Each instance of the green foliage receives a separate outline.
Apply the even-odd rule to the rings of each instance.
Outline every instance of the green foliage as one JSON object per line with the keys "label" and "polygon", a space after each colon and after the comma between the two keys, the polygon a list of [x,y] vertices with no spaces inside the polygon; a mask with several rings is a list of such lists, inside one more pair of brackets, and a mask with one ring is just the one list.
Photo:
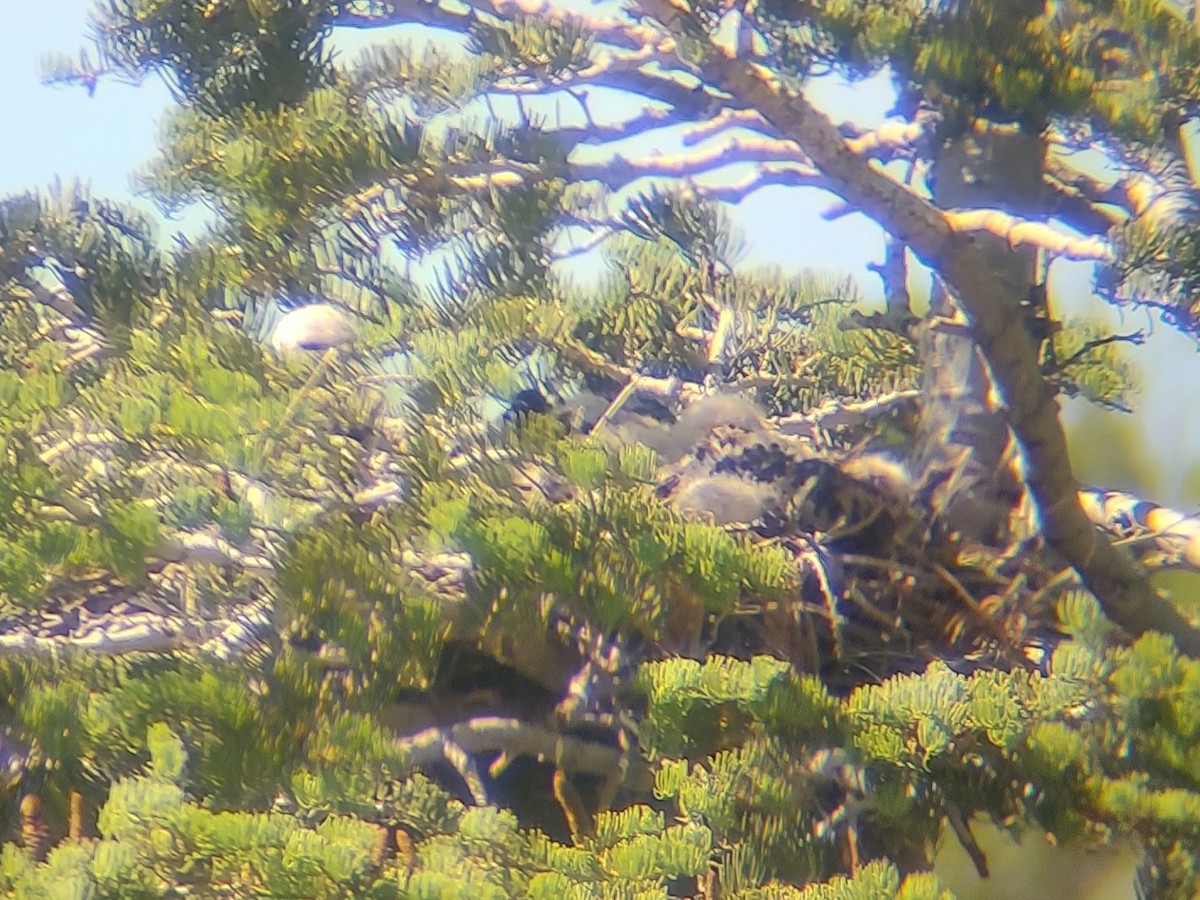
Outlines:
{"label": "green foliage", "polygon": [[[336,22],[404,21],[390,6],[290,0],[113,0],[96,23],[103,68],[131,77],[164,72],[181,97],[143,183],[168,210],[200,202],[216,217],[209,232],[167,253],[139,218],[72,188],[0,203],[0,639],[0,758],[9,774],[0,892],[8,896],[591,897],[876,898],[947,898],[929,866],[948,817],[1035,826],[1083,844],[1133,836],[1148,849],[1142,878],[1156,890],[1195,891],[1200,814],[1200,668],[1155,634],[1122,647],[1087,594],[1063,593],[1057,617],[1003,606],[1036,586],[1054,600],[1046,559],[1031,547],[978,566],[955,538],[916,560],[901,559],[885,526],[901,516],[877,501],[869,516],[785,542],[675,514],[656,492],[660,461],[652,450],[548,413],[488,422],[487,407],[533,385],[562,396],[633,380],[745,387],[771,415],[808,414],[834,401],[869,401],[918,386],[922,363],[907,333],[846,326],[855,295],[845,279],[735,267],[743,242],[722,210],[688,185],[626,185],[571,155],[602,132],[578,94],[585,126],[520,106],[520,122],[470,119],[493,95],[532,93],[604,64],[643,74],[662,60],[606,44],[616,26],[426,3],[419,15],[467,35],[467,55],[409,45],[371,51],[352,69],[335,65],[326,38]],[[940,89],[950,129],[989,108],[1038,128],[1054,113],[1144,132],[1196,94],[1194,39],[1147,4],[1121,3],[1078,17],[1078,4],[919,4],[831,2],[814,11],[764,0],[756,11],[780,78],[797,86],[818,62],[864,70],[888,60],[909,91]],[[1058,387],[1115,406],[1131,384],[1112,342],[1073,322],[1053,337]],[[320,356],[276,356],[261,342],[276,304],[314,298],[347,311],[361,339]],[[1194,271],[1185,234],[1132,222],[1124,231],[1115,280],[1154,276],[1182,320]],[[656,82],[659,96],[688,111],[720,99],[691,86],[724,6],[696,2],[675,38],[680,66]],[[818,504],[841,450],[894,446],[910,437],[900,414],[815,437],[801,503]],[[985,653],[963,659],[917,641],[914,624],[948,583],[989,638]],[[575,228],[606,236],[603,277],[578,285],[552,265]],[[836,588],[849,565],[869,566],[904,600],[893,611]],[[889,679],[856,669],[844,646],[865,634],[899,658]],[[1096,41],[1137,19],[1134,60],[1114,61]],[[1017,658],[1034,636],[1058,628],[1048,665]],[[1171,62],[1178,79],[1137,82],[1136,72]],[[870,482],[854,482],[864,504],[883,495]],[[712,353],[717,329],[728,328],[727,353]]]}
{"label": "green foliage", "polygon": [[216,812],[191,803],[176,779],[182,775],[184,755],[182,742],[163,727],[151,727],[151,756],[148,773],[115,782],[97,819],[98,840],[60,845],[40,867],[10,852],[0,865],[2,887],[21,896],[47,896],[68,886],[76,891],[69,896],[151,897],[194,885],[219,896],[232,890],[279,897],[337,897],[349,892],[364,897],[399,897],[395,872],[380,876],[372,862],[381,838],[380,827],[352,819],[331,816],[312,828],[303,827],[294,817],[275,813]]}
{"label": "green foliage", "polygon": [[[104,328],[105,339],[119,347],[126,345],[130,327],[146,324],[164,286],[163,264],[155,249],[155,232],[147,220],[115,205],[89,196],[79,185],[55,183],[45,197],[29,194],[13,196],[0,201],[0,244],[8,250],[0,261],[0,286],[7,295],[36,296],[43,285],[30,275],[29,266],[40,264],[54,273],[68,287],[75,305]],[[20,347],[31,338],[42,318],[36,312],[37,306],[21,305],[4,313],[16,330],[10,333],[14,347]],[[11,368],[16,359],[11,349],[5,358],[6,368]]]}
{"label": "green foliage", "polygon": [[1191,177],[1181,166],[1162,173],[1164,181],[1180,192],[1178,198],[1159,214],[1140,217],[1114,229],[1113,242],[1118,252],[1116,260],[1102,270],[1097,280],[1101,293],[1116,302],[1125,302],[1131,297],[1152,297],[1151,305],[1163,315],[1164,319],[1189,334],[1197,333],[1196,263],[1200,256],[1200,243],[1188,219],[1195,213],[1195,203],[1190,201]]}
{"label": "green foliage", "polygon": [[[248,0],[162,3],[155,0],[119,0],[107,5],[106,16],[98,32],[98,48],[102,62],[129,74],[160,70],[169,76],[182,97],[215,115],[257,104],[268,108],[293,103],[328,79],[331,61],[323,43],[333,16],[330,8],[303,0]],[[95,76],[85,61],[79,72],[62,71],[62,76],[84,79]]]}
{"label": "green foliage", "polygon": [[779,885],[739,891],[733,895],[740,900],[861,900],[872,898],[895,898],[899,900],[948,900],[952,895],[942,887],[936,876],[929,873],[920,873],[902,877],[895,867],[881,862],[875,862],[867,865],[852,877],[838,876],[828,882],[801,889]]}
{"label": "green foliage", "polygon": [[1071,327],[1055,338],[1055,352],[1059,362],[1055,365],[1063,380],[1059,389],[1070,396],[1081,396],[1092,402],[1113,408],[1128,410],[1129,399],[1138,390],[1134,369],[1120,351],[1120,341],[1126,340],[1133,344],[1140,344],[1144,336],[1139,332],[1127,337],[1115,339],[1106,335],[1099,327],[1081,322],[1072,322]]}
{"label": "green foliage", "polygon": [[1199,38],[1167,4],[1146,0],[1112,3],[1066,2],[1049,6],[1034,2],[980,2],[968,0],[932,7],[923,3],[897,3],[880,0],[837,0],[823,5],[820,16],[810,18],[803,7],[766,0],[757,6],[766,32],[779,44],[779,62],[786,71],[810,72],[818,63],[833,63],[854,77],[888,62],[908,89],[921,92],[951,112],[951,128],[961,127],[973,112],[982,111],[1037,125],[1053,115],[1078,115],[1105,130],[1112,129],[1130,135],[1155,134],[1174,121],[1174,111],[1196,101]]}

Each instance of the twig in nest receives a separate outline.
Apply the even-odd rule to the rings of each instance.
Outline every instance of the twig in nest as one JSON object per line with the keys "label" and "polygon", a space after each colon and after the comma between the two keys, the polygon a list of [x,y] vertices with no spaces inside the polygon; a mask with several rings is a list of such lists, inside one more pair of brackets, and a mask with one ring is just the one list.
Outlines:
{"label": "twig in nest", "polygon": [[1091,352],[1099,347],[1112,343],[1128,343],[1138,346],[1144,344],[1146,337],[1145,331],[1140,330],[1127,334],[1115,334],[1087,341],[1080,349],[1066,359],[1058,363],[1049,371],[1043,374],[1059,374],[1072,365],[1079,362]]}

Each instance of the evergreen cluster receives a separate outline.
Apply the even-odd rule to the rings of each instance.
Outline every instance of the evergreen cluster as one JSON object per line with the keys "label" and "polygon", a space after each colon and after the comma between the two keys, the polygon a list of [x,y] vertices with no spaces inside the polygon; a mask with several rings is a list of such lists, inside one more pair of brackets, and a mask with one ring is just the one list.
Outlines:
{"label": "evergreen cluster", "polygon": [[[1178,650],[1173,636],[1114,622],[1040,526],[1028,495],[1003,496],[1002,529],[971,535],[942,516],[957,474],[917,468],[938,360],[922,349],[937,324],[885,267],[887,311],[864,314],[848,279],[747,268],[722,201],[741,199],[735,179],[713,180],[713,165],[757,163],[748,185],[822,183],[798,145],[760,132],[705,155],[599,153],[617,140],[674,124],[703,129],[756,111],[704,77],[740,54],[787,86],[831,68],[858,76],[887,62],[923,138],[875,158],[917,164],[983,123],[1109,147],[1139,172],[1126,218],[1104,220],[1105,192],[1046,163],[1064,220],[1104,225],[1103,289],[1114,301],[1149,304],[1184,332],[1197,330],[1194,198],[1173,132],[1200,100],[1200,38],[1156,3],[876,3],[643,4],[639,17],[601,8],[580,14],[530,2],[338,3],[321,0],[107,0],[95,14],[96,58],[58,64],[53,78],[82,81],[163,73],[179,99],[140,183],[167,211],[205,209],[204,232],[165,247],[152,222],[70,184],[0,202],[0,811],[9,824],[0,853],[0,893],[17,897],[500,897],[948,898],[930,865],[949,834],[987,868],[970,829],[974,818],[1086,845],[1137,839],[1146,897],[1200,892],[1200,663]],[[1133,385],[1113,335],[1053,316],[1042,280],[1009,299],[1042,379],[1055,391],[1124,409]],[[342,324],[337,340],[270,341],[279,321],[319,306]],[[348,65],[330,49],[337,28],[397,28],[400,38]],[[595,114],[588,88],[626,90],[641,99],[624,121]],[[570,278],[562,263],[592,251],[597,278]],[[714,396],[740,400],[702,423],[698,411]]]}

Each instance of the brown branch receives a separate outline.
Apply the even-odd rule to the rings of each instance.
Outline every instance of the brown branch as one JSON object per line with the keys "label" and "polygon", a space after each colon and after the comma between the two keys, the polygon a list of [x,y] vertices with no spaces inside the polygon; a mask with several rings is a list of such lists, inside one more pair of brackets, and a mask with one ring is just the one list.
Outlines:
{"label": "brown branch", "polygon": [[1046,194],[1047,212],[1085,235],[1105,235],[1114,227],[1123,223],[1128,217],[1125,212],[1107,202],[1097,199],[1072,180],[1073,171],[1060,165],[1052,153],[1046,156],[1046,170],[1043,176],[1047,190]]}
{"label": "brown branch", "polygon": [[764,163],[742,178],[725,180],[718,184],[698,184],[694,182],[688,185],[691,196],[737,204],[762,187],[773,186],[814,187],[830,190],[830,185],[817,170],[810,167],[791,164]]}
{"label": "brown branch", "polygon": [[1091,352],[1099,347],[1114,343],[1128,343],[1139,346],[1145,343],[1146,335],[1144,331],[1139,331],[1127,334],[1114,334],[1087,341],[1081,348],[1066,359],[1054,365],[1052,371],[1056,373],[1065,371],[1069,367],[1085,359]]}
{"label": "brown branch", "polygon": [[[850,152],[836,127],[801,95],[786,91],[768,68],[735,59],[713,48],[706,58],[705,75],[747,107],[758,109],[780,134],[797,140],[846,201],[859,207],[941,274],[964,308],[973,337],[987,361],[1006,402],[1008,420],[1024,452],[1028,470],[1028,488],[1039,510],[1046,540],[1078,570],[1086,587],[1096,596],[1109,617],[1133,634],[1156,630],[1173,635],[1181,652],[1200,657],[1200,633],[1171,604],[1153,590],[1143,570],[1094,528],[1081,507],[1056,402],[1039,369],[1035,349],[1023,329],[1018,298],[1005,293],[972,236],[954,231],[943,212],[876,169],[866,160]],[[639,0],[638,7],[674,34],[683,30],[684,14],[668,0]]]}
{"label": "brown branch", "polygon": [[918,320],[912,311],[910,295],[907,282],[908,272],[905,246],[894,238],[889,236],[885,239],[885,258],[881,264],[868,264],[868,269],[879,276],[883,284],[886,307],[885,312],[865,314],[855,310],[839,323],[839,328],[843,330],[862,328],[873,328],[887,330],[910,339]]}
{"label": "brown branch", "polygon": [[555,131],[569,146],[588,145],[597,145],[651,132],[676,123],[679,114],[675,109],[646,106],[630,117],[616,121],[600,123],[594,120],[587,104],[587,89],[575,89],[566,93],[581,107],[587,121],[577,125],[556,124]]}

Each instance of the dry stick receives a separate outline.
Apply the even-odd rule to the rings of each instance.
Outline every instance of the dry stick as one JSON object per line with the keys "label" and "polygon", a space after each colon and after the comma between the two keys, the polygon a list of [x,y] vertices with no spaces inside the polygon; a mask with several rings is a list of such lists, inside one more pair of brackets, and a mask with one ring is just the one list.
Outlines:
{"label": "dry stick", "polygon": [[[1071,563],[1110,618],[1134,635],[1157,630],[1174,636],[1179,649],[1188,656],[1200,657],[1200,632],[1150,586],[1144,571],[1128,555],[1117,550],[1090,522],[1081,507],[1054,396],[1040,372],[1032,343],[1024,332],[1017,297],[1007,296],[971,236],[954,231],[944,213],[851,152],[834,125],[801,95],[785,90],[769,69],[757,64],[743,62],[713,46],[705,62],[705,76],[743,105],[758,110],[779,134],[797,140],[843,199],[864,211],[941,275],[960,301],[975,339],[1005,400],[1009,422],[1026,456],[1029,489],[1038,507],[1047,541]],[[684,33],[686,14],[668,0],[639,0],[640,9],[676,33]]]}
{"label": "dry stick", "polygon": [[638,386],[640,381],[640,376],[635,374],[627,382],[597,420],[590,430],[592,434],[599,433],[613,416],[617,414]]}

